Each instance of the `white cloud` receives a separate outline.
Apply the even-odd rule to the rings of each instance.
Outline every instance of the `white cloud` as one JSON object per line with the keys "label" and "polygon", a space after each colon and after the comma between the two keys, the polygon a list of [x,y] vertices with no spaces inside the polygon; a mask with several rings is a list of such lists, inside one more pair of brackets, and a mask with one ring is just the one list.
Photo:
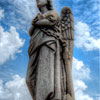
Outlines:
{"label": "white cloud", "polygon": [[75,80],[75,91],[79,90],[77,89],[84,90],[87,88],[87,87],[85,83],[81,80]]}
{"label": "white cloud", "polygon": [[93,100],[93,98],[89,96],[89,95],[85,93],[85,90],[89,88],[88,87],[85,82],[85,80],[89,80],[90,78],[90,69],[85,66],[83,62],[78,60],[79,59],[73,58],[73,70],[72,68],[73,77],[74,87],[76,100]]}
{"label": "white cloud", "polygon": [[3,17],[4,19],[4,10],[2,9],[0,9],[0,21]]}
{"label": "white cloud", "polygon": [[32,99],[27,88],[25,81],[26,80],[18,75],[14,75],[12,80],[7,82],[4,84],[2,80],[0,82],[0,100],[32,100]]}
{"label": "white cloud", "polygon": [[19,33],[17,32],[15,27],[11,26],[9,31],[5,31],[1,25],[0,28],[0,64],[2,64],[7,61],[7,60],[11,58],[12,60],[16,53],[17,53],[21,52],[20,48],[24,45],[25,40],[24,40],[19,37]]}
{"label": "white cloud", "polygon": [[79,59],[73,58],[73,67],[72,71],[73,75],[73,79],[81,80],[79,79],[83,80],[86,79],[84,80],[89,79],[90,79],[90,69],[89,68],[85,66],[83,62],[78,60]]}
{"label": "white cloud", "polygon": [[[13,4],[16,8],[17,9],[15,9],[18,14],[22,16],[20,17],[23,17],[23,21],[21,18],[22,21],[26,22],[31,21],[32,18],[35,17],[36,13],[37,15],[38,10],[36,2],[36,0],[27,0],[29,1],[25,0],[16,0],[18,1],[14,0],[9,0],[9,2]],[[23,5],[23,6],[22,7],[22,5]]]}
{"label": "white cloud", "polygon": [[76,92],[76,100],[93,100],[93,98],[83,92],[84,91],[79,90],[74,92]]}
{"label": "white cloud", "polygon": [[5,12],[8,18],[7,17],[7,22],[9,23],[5,23],[10,26],[12,25],[16,27],[18,29],[20,29],[26,33],[28,33],[30,25],[31,25],[32,20],[36,15],[39,11],[38,10],[36,3],[36,0],[8,0],[7,2],[10,4],[6,5],[9,10],[8,12]]}
{"label": "white cloud", "polygon": [[100,45],[99,47],[100,43],[100,39],[96,39],[92,36],[91,35],[90,33],[91,31],[90,27],[85,23],[81,22],[77,22],[75,26],[75,46],[79,48],[82,48],[88,51],[100,49]]}

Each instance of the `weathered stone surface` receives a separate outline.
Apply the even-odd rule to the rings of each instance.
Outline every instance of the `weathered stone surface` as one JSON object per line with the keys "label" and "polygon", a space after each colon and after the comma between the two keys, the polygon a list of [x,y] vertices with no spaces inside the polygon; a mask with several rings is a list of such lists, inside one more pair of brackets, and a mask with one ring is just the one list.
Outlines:
{"label": "weathered stone surface", "polygon": [[37,2],[37,7],[39,8],[40,12],[32,21],[32,26],[29,32],[30,38],[31,36],[30,45],[28,51],[29,57],[29,61],[26,78],[26,82],[31,95],[33,99],[34,100],[75,100],[74,96],[74,92],[72,78],[72,61],[73,51],[74,29],[73,23],[74,21],[72,12],[69,7],[64,7],[61,12],[61,14],[59,17],[58,14],[55,10],[54,11],[52,5],[51,0],[36,0]]}

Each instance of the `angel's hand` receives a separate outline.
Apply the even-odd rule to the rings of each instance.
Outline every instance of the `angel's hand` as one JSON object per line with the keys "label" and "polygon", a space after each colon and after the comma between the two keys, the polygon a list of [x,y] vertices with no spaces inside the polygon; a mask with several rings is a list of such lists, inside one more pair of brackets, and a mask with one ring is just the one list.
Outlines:
{"label": "angel's hand", "polygon": [[42,14],[38,14],[38,20],[40,20],[44,19],[44,15]]}
{"label": "angel's hand", "polygon": [[43,18],[43,17],[39,12],[36,17],[32,20],[32,25],[33,25],[39,20]]}

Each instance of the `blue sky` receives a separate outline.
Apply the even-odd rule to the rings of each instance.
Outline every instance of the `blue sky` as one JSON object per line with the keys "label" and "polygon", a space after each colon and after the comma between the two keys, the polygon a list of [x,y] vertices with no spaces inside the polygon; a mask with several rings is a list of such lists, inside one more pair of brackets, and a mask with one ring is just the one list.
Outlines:
{"label": "blue sky", "polygon": [[[27,70],[28,58],[27,49],[28,51],[30,36],[29,38],[28,31],[31,24],[31,21],[39,11],[37,9],[35,0],[0,0],[0,100],[32,100],[26,86],[25,81],[26,70]],[[75,33],[74,49],[73,64],[73,71],[72,69],[73,75],[74,86],[75,90],[76,100],[100,100],[100,95],[99,88],[100,90],[99,83],[99,69],[100,69],[99,65],[100,59],[99,60],[100,40],[100,10],[100,1],[98,0],[53,0],[53,4],[54,8],[58,11],[59,15],[61,10],[64,6],[68,6],[72,9],[74,17]]]}

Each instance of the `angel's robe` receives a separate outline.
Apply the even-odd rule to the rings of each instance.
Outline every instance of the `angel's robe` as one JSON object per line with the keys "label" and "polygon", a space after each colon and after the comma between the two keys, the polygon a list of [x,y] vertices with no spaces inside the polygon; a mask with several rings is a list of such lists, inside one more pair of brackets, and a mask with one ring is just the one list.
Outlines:
{"label": "angel's robe", "polygon": [[[35,29],[30,41],[29,54],[29,61],[27,73],[26,77],[26,81],[28,85],[30,92],[33,98],[33,100],[63,100],[64,94],[66,94],[66,78],[65,69],[62,56],[61,54],[62,50],[62,47],[60,41],[53,36],[49,34],[42,31],[42,28],[38,27]],[[47,19],[52,22],[51,20],[53,17],[53,21],[57,22],[58,18],[58,15],[53,14],[51,10],[50,13],[50,15],[52,18]],[[58,34],[56,32],[52,34]],[[52,32],[52,29],[48,29],[51,30]]]}

